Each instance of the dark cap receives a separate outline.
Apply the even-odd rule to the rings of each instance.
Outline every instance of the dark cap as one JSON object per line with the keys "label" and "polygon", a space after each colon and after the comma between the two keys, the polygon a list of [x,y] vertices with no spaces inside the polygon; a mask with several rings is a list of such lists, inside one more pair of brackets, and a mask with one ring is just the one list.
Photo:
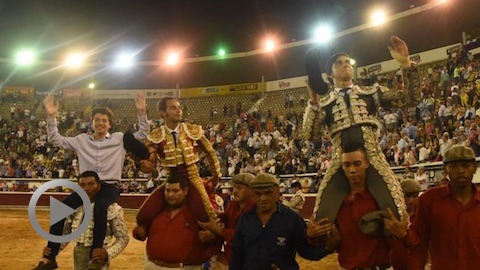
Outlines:
{"label": "dark cap", "polygon": [[400,183],[402,190],[404,194],[417,193],[421,192],[421,186],[419,182],[415,180],[405,180]]}
{"label": "dark cap", "polygon": [[247,186],[249,186],[251,182],[252,181],[256,178],[255,177],[253,174],[249,173],[241,173],[239,174],[233,175],[231,179],[232,183],[237,184],[241,184]]}
{"label": "dark cap", "polygon": [[264,173],[260,174],[258,174],[253,181],[250,182],[250,187],[253,188],[265,188],[273,186],[279,186],[279,180],[274,176],[270,174]]}
{"label": "dark cap", "polygon": [[475,159],[475,155],[473,150],[469,147],[467,147],[463,145],[455,145],[451,147],[451,148],[447,150],[443,159],[443,163],[446,163],[458,161],[474,161]]}

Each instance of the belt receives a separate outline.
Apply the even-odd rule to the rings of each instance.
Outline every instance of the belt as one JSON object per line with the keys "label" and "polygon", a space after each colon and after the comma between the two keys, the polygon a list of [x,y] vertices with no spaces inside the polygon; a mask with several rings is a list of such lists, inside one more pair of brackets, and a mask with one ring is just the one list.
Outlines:
{"label": "belt", "polygon": [[389,265],[380,265],[382,266],[377,266],[362,268],[355,268],[351,270],[386,270],[392,267]]}
{"label": "belt", "polygon": [[181,268],[184,266],[194,265],[198,265],[199,264],[187,263],[171,263],[155,259],[149,256],[148,259],[156,265],[161,267],[172,268]]}
{"label": "belt", "polygon": [[120,180],[116,179],[104,179],[106,180],[101,180],[101,183],[113,186],[117,186],[120,185]]}

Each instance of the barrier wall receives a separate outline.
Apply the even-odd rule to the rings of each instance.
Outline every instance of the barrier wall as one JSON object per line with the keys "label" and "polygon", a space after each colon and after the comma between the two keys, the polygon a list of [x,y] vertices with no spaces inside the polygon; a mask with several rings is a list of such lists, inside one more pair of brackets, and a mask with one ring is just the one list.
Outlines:
{"label": "barrier wall", "polygon": [[[0,191],[0,206],[4,206],[27,207],[33,192],[26,192]],[[138,209],[149,194],[121,194],[121,195],[118,201],[124,208],[131,209]],[[430,179],[439,179],[443,170],[443,166],[442,162],[419,164],[412,166],[414,172],[418,166],[424,166],[426,169],[426,173],[429,175]],[[316,196],[316,193],[305,194],[306,202],[300,214],[306,219],[310,218],[313,210]],[[68,195],[68,193],[48,192],[42,195],[38,201],[37,206],[49,206],[49,197],[52,196],[61,201]],[[25,182],[31,184],[45,182],[52,180],[50,179],[8,179],[4,178],[3,180],[7,180],[10,182]],[[300,175],[283,175],[279,177],[282,179],[290,179],[296,177],[313,177],[317,174],[304,174]],[[405,168],[401,167],[393,167],[392,169],[397,176],[401,176],[405,172]],[[480,172],[478,169],[474,176],[473,183],[480,183]],[[229,181],[228,177],[222,178],[221,182],[224,184]],[[294,194],[283,194],[285,198],[290,199]],[[145,181],[145,179],[135,179],[139,182]],[[128,181],[128,179],[124,179],[121,181]],[[476,162],[480,161],[479,157]]]}

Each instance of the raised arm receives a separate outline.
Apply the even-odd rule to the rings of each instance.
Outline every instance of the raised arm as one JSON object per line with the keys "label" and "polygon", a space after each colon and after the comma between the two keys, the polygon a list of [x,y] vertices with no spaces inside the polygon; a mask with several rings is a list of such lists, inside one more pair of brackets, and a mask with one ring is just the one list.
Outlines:
{"label": "raised arm", "polygon": [[52,94],[48,94],[44,100],[43,102],[44,104],[45,109],[47,113],[47,117],[51,118],[55,118],[58,111],[59,105],[59,103],[58,102],[54,100],[54,98]]}
{"label": "raised arm", "polygon": [[403,84],[402,89],[401,90],[395,89],[388,89],[385,87],[379,87],[380,91],[379,97],[380,99],[380,106],[388,108],[399,108],[409,106],[415,106],[421,102],[420,76],[419,71],[416,67],[415,63],[409,59],[409,50],[407,44],[403,40],[396,36],[390,37],[391,46],[387,46],[391,55],[400,65],[403,75],[403,81],[398,81],[393,85]]}
{"label": "raised arm", "polygon": [[144,94],[138,91],[135,95],[135,100],[134,98],[136,108],[138,113],[138,118],[139,130],[133,134],[136,139],[142,140],[146,139],[148,134],[150,133],[150,124],[149,126],[146,110],[147,106],[146,102],[146,98]]}
{"label": "raised arm", "polygon": [[396,36],[391,36],[390,38],[391,46],[388,46],[388,48],[392,57],[393,58],[399,63],[402,68],[407,68],[411,67],[415,63],[410,60],[409,57],[409,50],[407,45],[405,41]]}
{"label": "raised arm", "polygon": [[46,121],[47,123],[47,131],[48,141],[54,145],[63,148],[68,149],[75,150],[78,145],[78,141],[77,141],[76,137],[65,137],[60,134],[58,130],[56,119],[57,111],[58,113],[59,104],[54,98],[52,94],[49,94],[44,100],[44,105],[47,115]]}
{"label": "raised arm", "polygon": [[309,83],[307,81],[307,88],[310,94],[310,98],[305,109],[303,120],[303,140],[311,140],[315,141],[317,140],[321,140],[322,135],[322,131],[321,126],[323,121],[325,117],[325,113],[319,109],[318,94],[311,88]]}

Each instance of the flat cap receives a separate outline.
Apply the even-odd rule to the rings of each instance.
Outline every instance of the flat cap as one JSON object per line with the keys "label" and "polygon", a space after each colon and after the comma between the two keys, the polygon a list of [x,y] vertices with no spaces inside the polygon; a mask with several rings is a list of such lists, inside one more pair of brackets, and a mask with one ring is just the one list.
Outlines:
{"label": "flat cap", "polygon": [[414,180],[405,180],[400,183],[402,190],[404,194],[417,193],[421,192],[421,185],[418,181]]}
{"label": "flat cap", "polygon": [[274,185],[279,186],[279,180],[274,176],[270,174],[264,173],[260,174],[258,174],[250,183],[250,187],[253,188],[264,188],[274,186]]}
{"label": "flat cap", "polygon": [[255,177],[253,174],[249,173],[242,173],[232,176],[231,181],[232,183],[237,184],[241,184],[247,186],[249,186],[251,182],[252,181],[256,178]]}
{"label": "flat cap", "polygon": [[475,160],[475,155],[473,150],[469,147],[463,146],[465,145],[454,145],[449,149],[447,150],[443,159],[443,163],[447,163],[457,161],[470,161]]}

